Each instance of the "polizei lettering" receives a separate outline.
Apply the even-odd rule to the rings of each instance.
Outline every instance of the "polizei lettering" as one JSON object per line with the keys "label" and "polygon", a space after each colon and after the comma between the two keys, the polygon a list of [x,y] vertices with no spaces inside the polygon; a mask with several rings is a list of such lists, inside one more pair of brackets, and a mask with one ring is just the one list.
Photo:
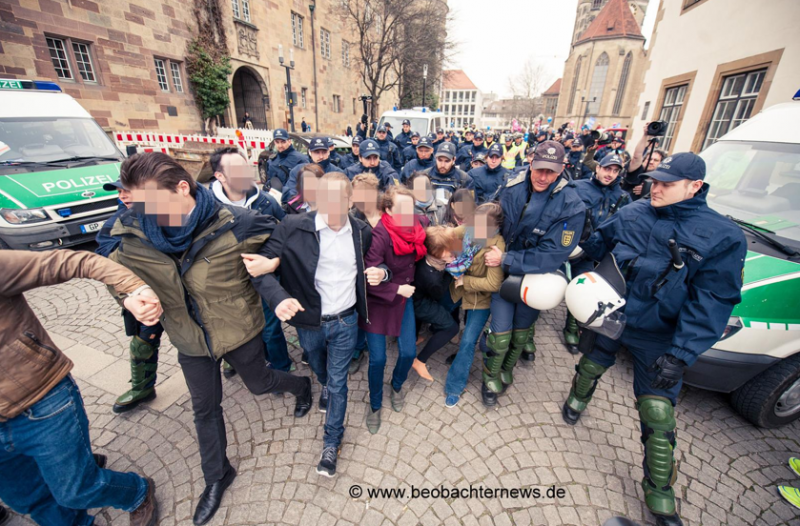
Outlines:
{"label": "polizei lettering", "polygon": [[96,176],[86,176],[75,179],[63,180],[42,183],[44,190],[49,193],[55,189],[64,190],[75,190],[85,188],[102,186],[103,184],[116,181],[115,179],[108,175],[100,175]]}

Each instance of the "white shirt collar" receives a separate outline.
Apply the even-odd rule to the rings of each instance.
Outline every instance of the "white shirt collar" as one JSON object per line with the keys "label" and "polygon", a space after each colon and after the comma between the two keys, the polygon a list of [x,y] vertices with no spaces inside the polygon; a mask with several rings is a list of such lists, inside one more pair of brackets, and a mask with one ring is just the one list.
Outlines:
{"label": "white shirt collar", "polygon": [[[330,229],[323,214],[318,212],[315,217],[315,228],[318,232],[325,229]],[[348,217],[345,224],[336,234],[348,233],[352,231],[349,219]]]}

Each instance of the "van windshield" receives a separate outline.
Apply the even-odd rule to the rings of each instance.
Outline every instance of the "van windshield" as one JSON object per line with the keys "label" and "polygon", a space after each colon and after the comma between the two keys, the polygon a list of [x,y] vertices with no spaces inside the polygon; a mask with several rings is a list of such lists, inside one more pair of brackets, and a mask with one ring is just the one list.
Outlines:
{"label": "van windshield", "polygon": [[98,162],[108,162],[121,161],[122,157],[118,149],[94,120],[87,118],[38,118],[0,118],[0,174],[25,172],[38,172],[50,169],[63,169],[64,165],[42,164],[38,163],[53,163],[67,159],[80,158],[88,162],[96,157]]}
{"label": "van windshield", "polygon": [[423,118],[410,118],[398,116],[382,116],[378,125],[381,126],[385,123],[389,123],[392,127],[393,135],[397,136],[398,134],[402,133],[402,121],[408,119],[410,122],[411,131],[416,132],[423,136],[428,134],[430,132],[428,128],[430,120]]}
{"label": "van windshield", "polygon": [[794,248],[800,247],[800,144],[727,141],[718,141],[701,153],[707,167],[706,181],[710,186],[707,203],[718,212],[747,222],[757,227],[773,232],[775,238]]}

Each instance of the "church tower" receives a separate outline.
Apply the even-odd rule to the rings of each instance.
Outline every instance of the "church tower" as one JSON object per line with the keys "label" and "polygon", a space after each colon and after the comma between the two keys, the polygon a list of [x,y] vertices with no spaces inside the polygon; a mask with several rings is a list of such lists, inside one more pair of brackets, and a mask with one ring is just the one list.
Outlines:
{"label": "church tower", "polygon": [[[608,0],[579,0],[577,11],[576,20],[573,33],[572,44],[574,45],[580,35],[596,17],[604,6],[607,4]],[[632,13],[640,28],[644,20],[649,0],[627,0]]]}

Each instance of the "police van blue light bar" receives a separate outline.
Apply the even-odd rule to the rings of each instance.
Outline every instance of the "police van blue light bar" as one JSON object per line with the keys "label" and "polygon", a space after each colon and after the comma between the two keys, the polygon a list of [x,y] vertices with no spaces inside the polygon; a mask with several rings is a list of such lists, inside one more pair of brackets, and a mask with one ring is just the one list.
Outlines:
{"label": "police van blue light bar", "polygon": [[36,81],[12,79],[4,79],[0,78],[0,90],[34,90],[58,92],[62,91],[60,87],[57,83],[49,81]]}

